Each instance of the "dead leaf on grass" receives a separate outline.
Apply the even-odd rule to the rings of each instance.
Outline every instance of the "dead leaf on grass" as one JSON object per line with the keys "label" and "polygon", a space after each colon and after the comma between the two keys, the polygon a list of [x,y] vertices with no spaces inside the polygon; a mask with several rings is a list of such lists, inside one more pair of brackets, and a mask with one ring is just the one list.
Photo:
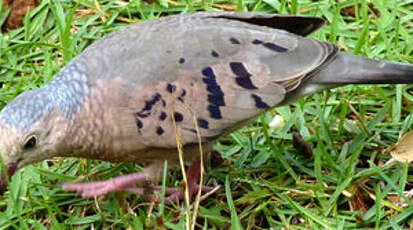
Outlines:
{"label": "dead leaf on grass", "polygon": [[407,162],[409,163],[413,161],[413,130],[404,135],[396,144],[389,149],[390,153],[395,160],[399,162]]}
{"label": "dead leaf on grass", "polygon": [[2,8],[5,8],[7,5],[10,9],[10,13],[7,19],[5,26],[8,29],[15,29],[21,27],[24,16],[26,15],[28,11],[32,10],[37,6],[37,2],[34,0],[3,0]]}

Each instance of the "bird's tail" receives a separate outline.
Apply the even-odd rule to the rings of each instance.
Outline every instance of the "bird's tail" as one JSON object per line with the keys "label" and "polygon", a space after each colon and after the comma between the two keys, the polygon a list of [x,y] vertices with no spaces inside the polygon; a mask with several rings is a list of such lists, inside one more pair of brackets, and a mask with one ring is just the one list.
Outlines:
{"label": "bird's tail", "polygon": [[355,84],[413,84],[413,65],[390,62],[384,62],[343,53],[338,53],[334,60],[327,64],[312,77],[307,81],[314,84],[338,85]]}

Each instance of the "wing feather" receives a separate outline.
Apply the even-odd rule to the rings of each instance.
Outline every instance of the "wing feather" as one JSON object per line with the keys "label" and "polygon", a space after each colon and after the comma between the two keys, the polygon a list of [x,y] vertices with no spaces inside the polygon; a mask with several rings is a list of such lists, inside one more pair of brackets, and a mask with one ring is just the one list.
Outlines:
{"label": "wing feather", "polygon": [[[299,36],[288,31],[304,34],[320,25],[314,21],[307,23],[308,29],[287,28],[287,19],[277,27],[251,20],[241,15],[223,16],[204,13],[190,16],[173,17],[130,27],[128,32],[119,43],[124,45],[120,49],[116,44],[117,36],[112,36],[99,44],[95,44],[91,49],[102,47],[107,43],[113,45],[104,49],[111,54],[93,58],[89,57],[89,70],[97,76],[122,76],[126,83],[124,87],[131,95],[130,106],[136,109],[136,119],[138,132],[148,146],[167,147],[176,147],[175,132],[171,116],[175,117],[177,127],[185,144],[197,142],[193,116],[195,116],[203,141],[210,141],[248,121],[267,110],[276,106],[284,100],[287,93],[298,88],[307,76],[315,72],[334,57],[337,50],[334,45]],[[102,58],[104,63],[112,63],[113,69],[96,70],[96,66],[101,66]],[[144,28],[156,34],[151,36],[138,35]],[[92,51],[84,55],[93,55]],[[125,43],[129,43],[127,48],[124,48]],[[123,57],[128,57],[126,63]]]}

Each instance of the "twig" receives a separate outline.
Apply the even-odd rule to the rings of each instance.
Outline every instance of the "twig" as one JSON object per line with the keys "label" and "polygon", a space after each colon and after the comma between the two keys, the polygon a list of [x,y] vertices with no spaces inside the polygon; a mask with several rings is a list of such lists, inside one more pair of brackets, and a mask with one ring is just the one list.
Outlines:
{"label": "twig", "polygon": [[199,146],[200,160],[200,174],[199,187],[196,198],[194,208],[194,212],[192,218],[192,228],[190,229],[194,230],[195,228],[196,222],[196,218],[198,213],[199,203],[200,205],[200,200],[202,193],[203,178],[204,172],[203,150],[202,146],[202,142],[200,133],[198,125],[196,116],[192,113],[192,116],[196,131],[197,135],[198,142]]}
{"label": "twig", "polygon": [[185,186],[184,195],[185,195],[186,211],[186,220],[187,218],[186,225],[186,229],[190,229],[191,223],[190,225],[191,220],[190,215],[190,208],[189,191],[187,178],[185,168],[183,157],[183,150],[181,136],[177,128],[173,109],[171,109],[171,115],[174,127],[178,153],[179,155],[179,160],[182,173]]}

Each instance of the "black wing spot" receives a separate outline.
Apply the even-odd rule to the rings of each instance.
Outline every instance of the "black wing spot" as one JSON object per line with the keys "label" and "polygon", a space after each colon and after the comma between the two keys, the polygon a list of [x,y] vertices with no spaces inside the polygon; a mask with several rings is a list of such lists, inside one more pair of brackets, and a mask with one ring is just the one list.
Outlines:
{"label": "black wing spot", "polygon": [[[216,84],[211,83],[209,84],[205,81],[203,82],[207,84],[207,91],[214,95],[223,95],[223,93],[220,87],[221,86],[219,86],[215,83]],[[205,80],[204,78],[203,80]]]}
{"label": "black wing spot", "polygon": [[257,45],[262,45],[266,48],[276,52],[284,52],[288,51],[288,49],[282,46],[275,44],[276,43],[266,42],[264,43],[263,41],[258,39],[254,39],[252,42],[252,44]]}
{"label": "black wing spot", "polygon": [[185,63],[185,59],[184,58],[180,58],[179,61],[180,65],[181,64]]}
{"label": "black wing spot", "polygon": [[232,62],[229,64],[232,71],[238,77],[250,77],[252,76],[247,70],[244,65],[240,62]]}
{"label": "black wing spot", "polygon": [[211,104],[218,106],[225,106],[225,104],[224,97],[221,95],[214,95],[208,94],[208,102]]}
{"label": "black wing spot", "polygon": [[221,110],[220,112],[219,106],[214,105],[210,104],[209,106],[208,104],[208,110],[211,117],[212,118],[217,119],[221,119],[222,117]]}
{"label": "black wing spot", "polygon": [[233,37],[231,37],[230,40],[231,43],[234,44],[241,44],[239,40]]}
{"label": "black wing spot", "polygon": [[138,118],[136,118],[136,124],[138,128],[138,129],[142,129],[143,128],[143,124],[141,120]]}
{"label": "black wing spot", "polygon": [[267,42],[263,44],[263,46],[273,51],[278,52],[285,52],[289,50],[286,48],[273,43]]}
{"label": "black wing spot", "polygon": [[249,78],[236,77],[238,78],[235,79],[237,84],[242,87],[246,89],[253,90],[253,89],[257,89],[257,87],[252,83],[251,78],[247,77]]}
{"label": "black wing spot", "polygon": [[[210,94],[218,96],[219,95],[221,95],[223,97],[224,93],[221,88],[218,84],[216,80],[216,77],[211,67],[206,67],[208,68],[203,69],[202,74],[207,77],[202,79],[203,81],[207,86],[207,90]],[[224,100],[223,98],[221,99]]]}
{"label": "black wing spot", "polygon": [[209,127],[209,122],[207,120],[203,119],[201,119],[201,118],[197,120],[197,122],[198,126],[204,129],[208,129]]}
{"label": "black wing spot", "polygon": [[175,112],[174,114],[174,118],[176,122],[180,122],[183,121],[183,115],[181,113]]}
{"label": "black wing spot", "polygon": [[237,77],[235,78],[237,84],[243,88],[252,90],[257,88],[252,82],[250,77],[252,76],[247,70],[243,64],[239,62],[232,62],[229,64],[232,71]]}
{"label": "black wing spot", "polygon": [[215,75],[211,67],[207,67],[202,70],[202,74],[207,77],[206,79],[216,80],[215,79]]}
{"label": "black wing spot", "polygon": [[212,56],[215,57],[219,57],[219,54],[214,50],[212,50],[211,53]]}
{"label": "black wing spot", "polygon": [[159,136],[163,134],[164,132],[163,128],[159,126],[158,126],[156,130],[157,135]]}
{"label": "black wing spot", "polygon": [[172,84],[168,83],[166,89],[169,93],[171,93],[175,92],[176,88],[176,86]]}
{"label": "black wing spot", "polygon": [[178,98],[178,100],[182,102],[183,103],[184,103],[184,99],[182,98],[184,98],[186,94],[186,90],[184,89],[183,88],[181,94]]}
{"label": "black wing spot", "polygon": [[255,102],[255,106],[260,109],[266,109],[270,108],[270,106],[262,100],[262,98],[255,94],[251,94],[252,99],[253,98]]}
{"label": "black wing spot", "polygon": [[222,117],[221,112],[219,106],[225,106],[224,93],[221,88],[218,84],[216,80],[216,77],[212,68],[211,67],[207,67],[202,70],[202,74],[206,77],[202,78],[203,82],[207,85],[207,91],[209,92],[208,97],[209,104],[208,106],[208,110],[210,114],[211,117],[215,119],[221,119]]}
{"label": "black wing spot", "polygon": [[263,41],[256,39],[255,38],[252,42],[252,44],[256,45],[263,44]]}
{"label": "black wing spot", "polygon": [[155,104],[159,101],[161,100],[161,95],[158,93],[156,93],[151,100],[147,101],[145,101],[145,105],[144,108],[141,109],[141,111],[137,112],[136,115],[137,116],[141,118],[145,118],[151,114],[151,111],[150,111]]}
{"label": "black wing spot", "polygon": [[161,112],[160,117],[159,115],[159,119],[163,121],[167,118],[167,114],[165,112]]}

